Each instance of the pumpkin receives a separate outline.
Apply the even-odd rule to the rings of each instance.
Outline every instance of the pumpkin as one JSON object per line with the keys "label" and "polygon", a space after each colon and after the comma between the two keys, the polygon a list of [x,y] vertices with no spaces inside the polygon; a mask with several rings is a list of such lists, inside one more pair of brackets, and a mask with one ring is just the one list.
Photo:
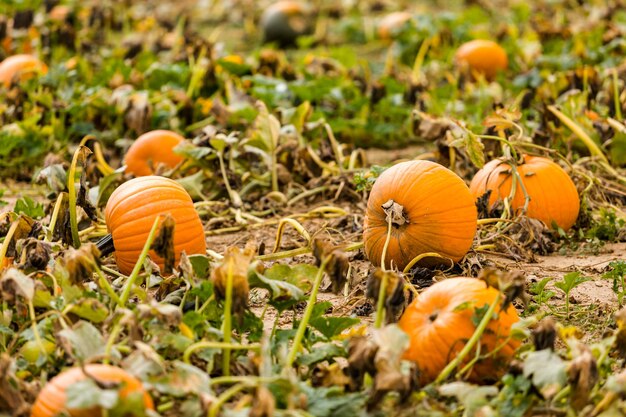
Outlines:
{"label": "pumpkin", "polygon": [[[157,216],[170,214],[175,222],[175,226],[173,239],[175,254],[175,263],[179,262],[181,253],[185,251],[187,255],[196,254],[204,254],[206,250],[205,236],[202,224],[191,198],[184,188],[175,181],[164,177],[154,176],[137,177],[119,186],[111,195],[105,209],[105,220],[114,243],[117,265],[122,273],[129,274],[133,269],[145,244],[147,238]],[[151,250],[150,257],[163,269],[164,260]]]}
{"label": "pumpkin", "polygon": [[386,214],[394,210],[397,215],[392,224],[391,236],[385,261],[387,266],[391,262],[398,268],[402,269],[418,255],[434,251],[447,259],[428,257],[422,260],[419,265],[427,266],[460,260],[471,247],[477,227],[477,212],[474,200],[463,180],[454,173],[441,165],[430,161],[408,161],[396,165],[384,171],[375,182],[369,196],[364,223],[364,246],[367,257],[374,265],[380,265],[383,248],[387,235],[388,223]]}
{"label": "pumpkin", "polygon": [[276,42],[283,46],[293,45],[298,37],[310,33],[312,29],[311,22],[308,9],[300,2],[289,0],[285,0],[274,3],[265,10],[261,18],[260,25],[263,31],[265,42]]}
{"label": "pumpkin", "polygon": [[[67,398],[66,391],[69,386],[88,377],[81,367],[75,367],[61,373],[48,382],[40,392],[31,410],[31,417],[53,417],[65,412],[71,417],[93,417],[103,415],[99,408],[67,410],[65,404]],[[132,394],[138,393],[142,394],[145,408],[153,410],[154,406],[152,399],[145,390],[140,380],[131,375],[119,367],[101,364],[87,364],[85,370],[89,376],[103,382],[122,384],[119,391],[121,400]]]}
{"label": "pumpkin", "polygon": [[[435,380],[439,374],[456,356],[475,332],[476,326],[472,320],[475,315],[475,309],[480,309],[492,304],[499,291],[489,286],[483,281],[473,278],[461,278],[447,279],[436,283],[424,291],[407,308],[398,322],[399,327],[408,334],[411,343],[404,354],[404,359],[412,361],[418,365],[420,382],[425,385]],[[500,378],[508,370],[508,365],[520,343],[519,340],[509,338],[511,326],[520,319],[513,305],[509,305],[504,312],[499,305],[494,315],[481,337],[479,342],[481,355],[493,352],[496,347],[500,348],[494,355],[475,364],[469,376],[470,382],[481,383],[491,382]],[[466,358],[464,364],[475,357],[475,349]]]}
{"label": "pumpkin", "polygon": [[172,149],[185,140],[183,137],[175,132],[164,130],[154,130],[146,133],[138,137],[133,143],[128,150],[125,157],[126,172],[138,176],[142,176],[153,175],[156,168],[162,164],[170,168],[173,168],[185,159],[181,156],[174,153]]}
{"label": "pumpkin", "polygon": [[[549,159],[535,156],[523,155],[523,162],[517,165],[517,170],[530,198],[526,214],[529,217],[537,219],[543,222],[550,228],[554,223],[564,230],[570,229],[576,221],[579,213],[580,201],[576,187],[567,173],[558,165]],[[470,190],[475,199],[483,196],[487,191],[491,191],[488,203],[488,209],[493,210],[497,204],[510,195],[513,177],[510,163],[501,159],[489,161],[475,176],[470,185]],[[514,197],[511,202],[511,208],[516,212],[522,211],[525,203],[525,198],[521,185],[517,184]]]}
{"label": "pumpkin", "polygon": [[508,60],[506,52],[501,46],[494,42],[489,40],[483,40],[479,39],[465,43],[459,47],[455,55],[456,64],[465,70],[469,70],[473,74],[480,74],[484,75],[486,79],[490,80],[494,79],[498,71],[505,70],[508,65]]}
{"label": "pumpkin", "polygon": [[45,74],[47,71],[47,66],[34,56],[25,54],[21,54],[8,57],[0,63],[0,81],[5,87],[9,87],[14,80],[19,79],[23,80],[28,79],[33,73],[37,73]]}
{"label": "pumpkin", "polygon": [[379,22],[377,31],[379,38],[386,40],[391,40],[394,36],[407,22],[411,20],[412,16],[410,13],[403,11],[399,12],[394,12],[387,15],[383,18]]}

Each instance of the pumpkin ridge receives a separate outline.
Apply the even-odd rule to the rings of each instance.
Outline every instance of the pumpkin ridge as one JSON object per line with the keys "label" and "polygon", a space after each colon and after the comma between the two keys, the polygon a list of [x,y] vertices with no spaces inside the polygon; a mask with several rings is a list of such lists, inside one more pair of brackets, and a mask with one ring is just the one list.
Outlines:
{"label": "pumpkin ridge", "polygon": [[[119,205],[130,199],[136,204],[141,204],[143,201],[135,201],[144,194],[152,192],[157,189],[161,190],[164,192],[169,191],[171,192],[176,191],[180,193],[182,191],[177,187],[173,187],[172,184],[150,186],[147,184],[142,184],[148,182],[160,182],[166,177],[149,176],[144,177],[139,177],[133,180],[137,180],[140,184],[134,183],[132,184],[130,189],[125,189],[119,194],[115,193],[119,188],[112,193],[109,199],[113,204],[109,210],[105,208],[105,218],[115,217],[115,213]],[[139,185],[141,187],[138,192]]]}

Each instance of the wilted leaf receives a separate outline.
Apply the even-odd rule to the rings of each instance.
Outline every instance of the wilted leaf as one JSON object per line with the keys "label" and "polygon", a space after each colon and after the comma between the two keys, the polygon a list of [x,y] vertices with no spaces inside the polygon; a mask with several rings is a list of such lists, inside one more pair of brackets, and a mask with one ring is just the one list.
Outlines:
{"label": "wilted leaf", "polygon": [[88,322],[84,321],[80,321],[70,328],[62,330],[57,335],[66,351],[81,361],[88,361],[90,358],[101,357],[105,352],[106,341],[98,329]]}
{"label": "wilted leaf", "polygon": [[101,323],[109,316],[109,309],[101,302],[93,298],[84,298],[70,306],[68,312],[94,323]]}
{"label": "wilted leaf", "polygon": [[524,362],[524,376],[531,379],[534,385],[542,394],[546,398],[550,398],[556,394],[567,382],[567,364],[555,353],[549,349],[545,350],[530,352]]}

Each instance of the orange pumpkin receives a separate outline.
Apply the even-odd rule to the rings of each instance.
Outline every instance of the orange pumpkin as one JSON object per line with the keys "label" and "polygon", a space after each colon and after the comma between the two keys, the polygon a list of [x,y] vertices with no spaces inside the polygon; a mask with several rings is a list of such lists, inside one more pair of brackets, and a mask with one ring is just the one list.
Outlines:
{"label": "orange pumpkin", "polygon": [[126,171],[127,172],[136,176],[145,176],[154,174],[154,170],[161,164],[173,168],[185,159],[181,156],[173,153],[173,148],[185,140],[182,136],[174,132],[165,130],[154,130],[146,133],[137,138],[130,147],[125,157]]}
{"label": "orange pumpkin", "polygon": [[391,40],[399,29],[411,20],[412,16],[409,12],[401,11],[399,12],[394,12],[387,15],[383,18],[379,22],[377,31],[379,38],[386,40]]}
{"label": "orange pumpkin", "polygon": [[[71,417],[94,417],[103,415],[100,408],[68,410],[65,405],[67,398],[66,391],[69,386],[88,377],[81,367],[74,367],[58,375],[46,384],[39,394],[31,410],[31,417],[53,417],[65,412]],[[86,372],[98,381],[123,384],[120,388],[119,394],[121,399],[136,393],[142,394],[145,409],[154,410],[153,400],[145,390],[140,380],[131,375],[119,367],[100,364],[90,364],[85,366]]]}
{"label": "orange pumpkin", "polygon": [[312,28],[308,7],[298,1],[286,0],[275,2],[264,11],[260,21],[260,25],[263,31],[265,42],[277,42],[282,45],[293,45],[298,37],[311,32]]}
{"label": "orange pumpkin", "polygon": [[[416,256],[433,251],[456,262],[462,258],[471,247],[477,226],[477,210],[472,196],[463,180],[450,170],[436,163],[428,161],[408,161],[393,166],[382,173],[373,186],[368,201],[364,225],[364,246],[367,257],[374,265],[380,265],[383,248],[387,234],[386,208],[393,202],[396,211],[403,216],[394,220],[386,260],[386,266],[391,262],[401,270]],[[419,264],[429,266],[447,261],[437,258],[431,257],[423,260]]]}
{"label": "orange pumpkin", "polygon": [[[206,245],[203,227],[191,198],[184,188],[175,181],[164,177],[154,176],[146,176],[133,179],[123,184],[114,191],[108,200],[105,210],[105,218],[108,229],[112,236],[115,248],[117,265],[122,273],[129,274],[133,269],[145,244],[150,231],[157,216],[170,214],[175,222],[175,227],[173,240],[175,253],[175,263],[179,262],[182,250],[189,254],[204,254],[206,250]],[[150,256],[162,269],[164,265],[164,260],[151,250]]]}
{"label": "orange pumpkin", "polygon": [[[549,159],[535,156],[523,155],[523,163],[516,166],[530,199],[526,215],[544,222],[548,227],[552,227],[553,222],[564,230],[570,229],[575,223],[579,214],[580,201],[576,187],[567,173],[558,165]],[[475,199],[481,197],[490,189],[491,193],[487,207],[492,210],[496,204],[510,195],[513,177],[510,163],[500,159],[496,159],[486,164],[475,176],[470,185],[470,190]],[[516,212],[522,211],[525,203],[525,197],[520,184],[518,183],[510,207]]]}
{"label": "orange pumpkin", "polygon": [[460,46],[456,53],[455,58],[456,64],[465,70],[469,70],[473,74],[483,74],[489,80],[494,79],[498,71],[505,70],[508,65],[508,60],[506,52],[501,46],[494,42],[489,40],[479,40],[481,39],[468,42]]}
{"label": "orange pumpkin", "polygon": [[[410,347],[404,354],[404,358],[414,362],[418,365],[421,384],[427,384],[435,380],[439,374],[456,356],[475,332],[476,326],[472,320],[476,310],[492,304],[499,291],[487,286],[485,282],[474,278],[452,278],[436,283],[424,291],[406,309],[399,321],[398,326],[410,336]],[[478,383],[489,382],[499,378],[506,372],[508,365],[520,343],[518,340],[509,338],[511,326],[520,319],[513,305],[509,305],[505,312],[498,306],[493,318],[480,339],[480,351],[483,355],[493,351],[497,347],[501,347],[494,355],[475,364],[469,377],[470,381]],[[471,360],[476,356],[473,350],[466,359]]]}
{"label": "orange pumpkin", "polygon": [[24,80],[29,78],[34,73],[39,73],[43,74],[47,73],[47,66],[34,56],[25,54],[18,55],[14,55],[7,58],[0,63],[0,81],[5,87],[9,87],[13,81],[17,79]]}

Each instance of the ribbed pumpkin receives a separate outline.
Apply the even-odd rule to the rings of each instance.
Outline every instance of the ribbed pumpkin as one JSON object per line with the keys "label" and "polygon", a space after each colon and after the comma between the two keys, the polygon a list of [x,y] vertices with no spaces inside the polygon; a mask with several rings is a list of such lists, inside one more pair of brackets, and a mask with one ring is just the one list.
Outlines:
{"label": "ribbed pumpkin", "polygon": [[[170,214],[175,221],[174,240],[176,263],[180,261],[180,255],[183,250],[189,255],[194,254],[204,254],[206,250],[205,236],[202,224],[191,198],[184,188],[175,181],[164,177],[154,176],[146,176],[133,179],[123,184],[114,191],[110,197],[105,209],[105,218],[108,229],[112,236],[115,248],[117,265],[122,273],[129,274],[135,265],[149,234],[151,228],[157,216]],[[164,265],[164,260],[151,250],[150,256],[162,269]]]}
{"label": "ribbed pumpkin", "polygon": [[[579,213],[580,201],[576,187],[567,173],[557,164],[546,158],[534,156],[523,155],[523,162],[516,167],[518,171],[530,198],[526,215],[544,222],[548,227],[552,227],[553,221],[564,230],[570,229],[575,223]],[[511,166],[508,162],[497,159],[486,164],[475,176],[470,185],[470,190],[475,198],[483,196],[488,190],[492,190],[488,205],[490,211],[499,202],[510,195],[512,184]],[[517,212],[523,209],[525,198],[521,185],[517,184],[514,197],[511,203],[511,208]]]}
{"label": "ribbed pumpkin", "polygon": [[312,27],[308,9],[304,4],[297,1],[287,0],[283,0],[270,5],[264,12],[260,21],[260,27],[262,28],[265,42],[277,42],[281,45],[285,46],[294,44],[298,37],[311,32]]}
{"label": "ribbed pumpkin", "polygon": [[411,14],[405,11],[401,11],[399,12],[394,12],[387,15],[380,20],[377,31],[379,38],[383,39],[388,40],[392,39],[397,31],[412,18]]}
{"label": "ribbed pumpkin", "polygon": [[[485,282],[474,278],[451,278],[436,283],[421,293],[415,301],[407,307],[397,325],[410,336],[410,346],[404,355],[405,359],[415,362],[419,369],[420,383],[427,384],[434,381],[439,374],[456,356],[475,332],[476,327],[472,319],[477,308],[483,308],[493,302],[499,291],[487,286]],[[493,356],[475,364],[469,378],[471,382],[482,383],[496,380],[504,374],[520,342],[509,338],[511,326],[520,319],[513,305],[509,305],[504,312],[497,306],[496,313],[480,339],[481,354],[486,354],[503,344],[502,348]],[[475,350],[467,356],[465,363],[475,356]]]}
{"label": "ribbed pumpkin", "polygon": [[25,54],[21,54],[8,57],[0,63],[0,81],[5,87],[9,87],[13,81],[19,79],[24,80],[36,73],[45,74],[48,70],[47,66],[34,56]]}
{"label": "ribbed pumpkin", "polygon": [[[61,373],[48,382],[40,392],[31,411],[31,417],[53,417],[65,412],[71,417],[94,417],[102,415],[102,410],[97,408],[93,409],[68,410],[65,405],[67,398],[66,391],[69,386],[84,379],[88,378],[80,367],[75,367]],[[118,367],[100,364],[87,364],[85,369],[89,375],[102,382],[117,383],[124,384],[120,389],[120,398],[125,398],[131,394],[142,393],[145,409],[154,410],[153,400],[145,390],[140,380]]]}
{"label": "ribbed pumpkin", "polygon": [[[435,252],[454,261],[460,260],[471,247],[477,226],[477,212],[474,200],[463,180],[454,173],[441,165],[430,161],[406,161],[391,167],[383,172],[373,186],[368,201],[364,225],[364,246],[367,257],[375,265],[380,265],[382,252],[387,233],[386,207],[395,202],[395,209],[401,209],[403,220],[395,221],[392,226],[391,237],[385,262],[387,266],[392,261],[397,268],[402,269],[416,256],[429,252]],[[426,266],[447,262],[441,259],[431,257],[423,260],[420,264]]]}
{"label": "ribbed pumpkin", "polygon": [[125,156],[126,172],[130,173],[136,176],[145,176],[154,174],[154,170],[161,164],[173,168],[185,159],[181,156],[173,153],[173,148],[185,140],[182,136],[174,132],[165,130],[154,130],[146,133],[138,137],[129,148]]}
{"label": "ribbed pumpkin", "polygon": [[494,42],[489,40],[482,40],[478,39],[465,43],[458,48],[455,57],[456,64],[466,70],[470,70],[474,74],[478,73],[483,75],[489,80],[494,79],[498,71],[505,70],[508,65],[508,58],[506,52],[501,46]]}

